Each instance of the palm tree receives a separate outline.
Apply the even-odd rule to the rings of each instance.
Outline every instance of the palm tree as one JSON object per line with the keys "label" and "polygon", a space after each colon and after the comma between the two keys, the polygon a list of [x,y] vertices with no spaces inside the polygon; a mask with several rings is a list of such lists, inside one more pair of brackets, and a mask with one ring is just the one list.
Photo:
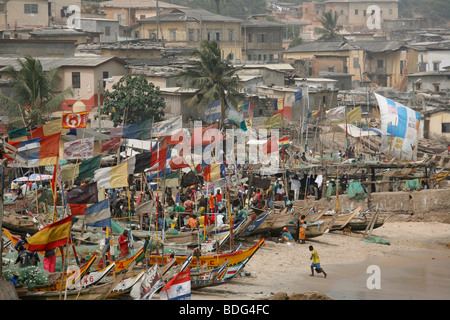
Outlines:
{"label": "palm tree", "polygon": [[240,86],[236,72],[242,69],[231,66],[230,54],[224,62],[221,58],[220,48],[218,42],[205,40],[201,43],[201,47],[193,52],[192,68],[187,69],[178,76],[182,80],[186,80],[188,84],[183,88],[194,88],[198,90],[194,96],[186,101],[189,106],[196,105],[199,107],[204,107],[209,103],[221,99],[221,116],[222,122],[225,118],[225,107],[228,102],[235,105],[240,101],[241,95],[239,91]]}
{"label": "palm tree", "polygon": [[210,0],[215,3],[216,7],[217,14],[221,15],[220,14],[220,3],[223,2],[227,2],[227,0]]}
{"label": "palm tree", "polygon": [[338,41],[343,40],[343,36],[339,34],[343,29],[343,25],[337,25],[338,17],[337,12],[328,11],[330,12],[325,12],[319,20],[323,27],[324,28],[314,27],[314,34],[321,36],[317,39],[320,41]]}
{"label": "palm tree", "polygon": [[0,94],[0,103],[4,105],[7,111],[10,115],[22,117],[25,126],[30,130],[35,127],[45,124],[46,119],[52,112],[56,111],[64,100],[66,95],[72,94],[72,88],[70,87],[61,92],[56,91],[60,78],[58,74],[58,69],[51,69],[44,71],[40,61],[27,55],[24,59],[16,59],[21,69],[17,71],[13,66],[9,66],[3,71],[3,75],[12,81],[12,86],[14,94],[15,100]]}

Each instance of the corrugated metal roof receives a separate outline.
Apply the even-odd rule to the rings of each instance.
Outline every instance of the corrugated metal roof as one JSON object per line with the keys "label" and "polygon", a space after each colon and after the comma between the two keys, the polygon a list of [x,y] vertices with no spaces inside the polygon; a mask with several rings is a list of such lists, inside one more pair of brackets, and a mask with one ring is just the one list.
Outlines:
{"label": "corrugated metal roof", "polygon": [[318,41],[305,43],[285,51],[286,53],[303,52],[322,52],[345,51],[349,51],[349,42],[352,49],[357,49],[359,48],[369,52],[375,52],[373,53],[399,50],[401,47],[405,46],[405,43],[401,41],[372,40],[371,40],[359,40],[355,41],[348,42],[344,41],[332,41],[328,42],[324,41]]}
{"label": "corrugated metal roof", "polygon": [[[37,58],[41,63],[44,70],[48,70],[52,68],[57,68],[65,66],[90,67],[94,67],[102,64],[106,62],[111,60],[115,60],[123,64],[127,63],[123,60],[114,56],[98,56],[94,57],[88,56],[75,56],[73,57],[41,57]],[[0,67],[2,67],[1,72],[4,67],[8,66],[12,66],[17,69],[21,68],[17,60],[20,57],[0,57]]]}
{"label": "corrugated metal roof", "polygon": [[[159,16],[159,21],[202,21],[225,22],[237,22],[242,23],[244,20],[239,19],[226,16],[218,15],[202,9],[190,9],[178,8],[180,9],[175,9],[169,13],[165,14]],[[140,22],[157,22],[157,16],[138,20]]]}

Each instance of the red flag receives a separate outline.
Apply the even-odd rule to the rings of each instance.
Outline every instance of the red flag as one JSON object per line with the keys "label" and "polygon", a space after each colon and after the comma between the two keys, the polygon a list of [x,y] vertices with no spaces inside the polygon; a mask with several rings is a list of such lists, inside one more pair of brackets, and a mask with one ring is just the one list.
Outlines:
{"label": "red flag", "polygon": [[278,141],[277,137],[271,137],[267,142],[263,144],[263,150],[264,154],[267,154],[278,151],[279,150]]}
{"label": "red flag", "polygon": [[85,111],[86,112],[78,112],[64,113],[62,119],[62,127],[66,129],[86,128],[89,112]]}
{"label": "red flag", "polygon": [[[153,151],[151,156],[150,171],[165,170],[165,165],[167,158],[167,148],[163,148],[165,149],[161,149],[158,151]],[[158,164],[158,167],[155,166]]]}
{"label": "red flag", "polygon": [[212,129],[218,129],[218,123],[215,124],[208,127],[199,127],[195,128],[191,137],[191,147],[193,147],[199,145],[205,146],[211,143],[211,140],[207,138],[206,136],[204,141],[204,134],[207,130]]}
{"label": "red flag", "polygon": [[71,212],[71,215],[74,216],[85,215],[85,207],[86,209],[88,205],[86,204],[69,204]]}
{"label": "red flag", "polygon": [[50,250],[55,248],[66,244],[69,234],[72,223],[72,215],[65,218],[54,223],[48,225],[36,233],[27,240],[29,245],[28,250],[33,251],[37,251]]}
{"label": "red flag", "polygon": [[174,170],[185,168],[190,166],[189,165],[183,157],[177,157],[179,158],[171,159],[169,162],[170,167],[173,171]]}
{"label": "red flag", "polygon": [[115,139],[108,141],[104,143],[103,144],[101,148],[101,152],[107,151],[110,150],[117,150],[120,146],[121,138],[115,138]]}

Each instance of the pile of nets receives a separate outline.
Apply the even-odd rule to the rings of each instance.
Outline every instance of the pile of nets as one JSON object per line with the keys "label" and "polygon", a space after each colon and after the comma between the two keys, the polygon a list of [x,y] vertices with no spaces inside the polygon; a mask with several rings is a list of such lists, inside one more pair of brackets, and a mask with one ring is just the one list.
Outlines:
{"label": "pile of nets", "polygon": [[359,200],[367,197],[368,196],[365,192],[361,184],[361,182],[357,181],[352,181],[354,182],[349,182],[348,187],[347,195],[351,198],[356,198],[354,199]]}
{"label": "pile of nets", "polygon": [[419,179],[413,179],[411,180],[407,180],[405,183],[404,188],[403,186],[403,191],[408,191],[421,190],[422,188],[420,184]]}
{"label": "pile of nets", "polygon": [[364,238],[363,237],[362,241],[373,243],[386,245],[390,245],[390,242],[380,237],[372,236],[368,236]]}
{"label": "pile of nets", "polygon": [[31,266],[23,268],[9,268],[3,271],[3,278],[7,280],[13,277],[16,272],[19,273],[19,277],[18,281],[22,283],[24,287],[33,288],[37,286],[47,284],[48,278],[48,272],[38,267],[34,266]]}

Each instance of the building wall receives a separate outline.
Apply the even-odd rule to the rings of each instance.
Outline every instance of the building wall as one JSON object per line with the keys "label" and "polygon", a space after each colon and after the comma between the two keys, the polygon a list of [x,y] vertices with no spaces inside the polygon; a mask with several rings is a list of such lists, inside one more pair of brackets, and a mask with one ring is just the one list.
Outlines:
{"label": "building wall", "polygon": [[62,11],[70,6],[74,5],[79,7],[81,11],[81,0],[48,0],[49,3],[51,3],[51,15],[50,19],[55,22],[58,23],[63,23],[63,24],[67,22],[67,17],[62,15]]}
{"label": "building wall", "polygon": [[[222,57],[226,57],[231,52],[233,59],[241,59],[242,54],[241,47],[240,23],[204,22],[202,24],[195,22],[183,22],[160,22],[160,29],[158,33],[159,39],[163,39],[167,46],[176,47],[185,47],[198,48],[202,40],[207,40],[209,34],[211,40],[215,40],[215,36],[216,32],[220,32],[220,39],[219,43],[222,51]],[[156,22],[142,22],[139,26],[132,30],[132,35],[138,30],[140,39],[149,39],[154,38],[156,34]],[[229,41],[229,32],[231,29],[233,33],[233,40]]]}
{"label": "building wall", "polygon": [[[101,32],[100,37],[100,42],[104,43],[117,42],[119,34],[119,25],[118,21],[111,20],[95,19],[81,19],[81,28],[86,31],[93,32]],[[109,33],[108,29],[109,27]]]}
{"label": "building wall", "polygon": [[103,72],[108,72],[108,77],[117,76],[123,76],[127,74],[125,66],[116,61],[109,61],[96,67],[85,67],[81,66],[77,67],[61,67],[61,76],[62,80],[59,89],[61,91],[70,86],[72,86],[72,72],[80,72],[80,88],[74,88],[74,97],[66,99],[65,103],[72,106],[79,97],[85,104],[88,110],[89,110],[98,105],[99,80],[100,82],[100,95],[103,91]]}
{"label": "building wall", "polygon": [[243,59],[250,61],[278,61],[281,59],[282,45],[282,41],[283,37],[282,32],[282,28],[266,28],[246,26],[242,28],[243,30],[242,36],[243,48]]}
{"label": "building wall", "polygon": [[[7,8],[7,20],[6,24],[10,26],[11,30],[17,27],[30,26],[48,26],[49,21],[48,12],[48,0],[15,0],[13,1],[8,1],[6,6]],[[37,13],[25,13],[25,4],[30,5],[37,5]],[[5,29],[8,27],[5,24],[5,11],[0,14],[0,28]]]}
{"label": "building wall", "polygon": [[450,123],[450,113],[448,112],[436,112],[438,113],[431,114],[429,118],[429,127],[428,138],[431,139],[441,140],[443,137],[446,141],[450,141],[450,132],[442,132],[442,123]]}

